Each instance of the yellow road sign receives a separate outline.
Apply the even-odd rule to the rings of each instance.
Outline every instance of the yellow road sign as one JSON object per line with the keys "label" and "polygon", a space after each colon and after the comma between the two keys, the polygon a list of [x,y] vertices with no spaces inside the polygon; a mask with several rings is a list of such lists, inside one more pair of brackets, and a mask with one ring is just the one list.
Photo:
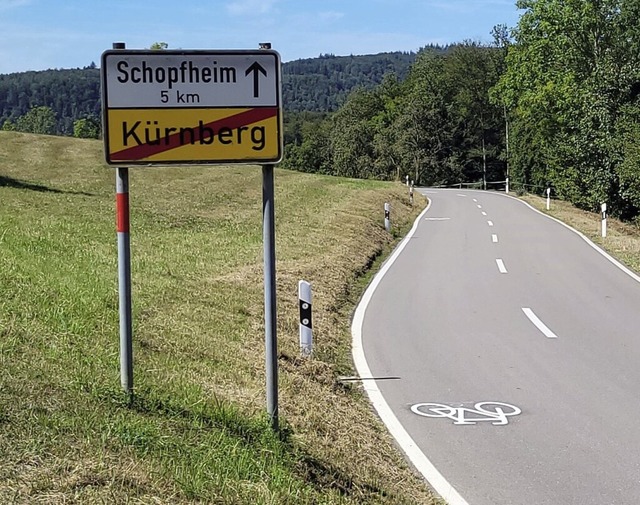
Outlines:
{"label": "yellow road sign", "polygon": [[104,128],[106,163],[117,165],[141,164],[210,163],[276,163],[282,158],[282,123],[279,55],[273,51],[137,51],[116,50],[104,52],[102,60]]}

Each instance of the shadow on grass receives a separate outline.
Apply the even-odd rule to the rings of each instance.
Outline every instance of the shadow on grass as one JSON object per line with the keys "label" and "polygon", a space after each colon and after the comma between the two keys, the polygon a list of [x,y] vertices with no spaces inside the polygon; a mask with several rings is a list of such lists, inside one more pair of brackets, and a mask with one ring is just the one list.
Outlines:
{"label": "shadow on grass", "polygon": [[293,459],[291,463],[293,472],[315,489],[321,493],[331,488],[346,497],[368,498],[389,496],[386,491],[372,483],[365,482],[361,477],[352,477],[349,473],[328,462],[320,460],[295,444],[292,438],[293,432],[288,426],[281,424],[278,434],[272,432],[267,419],[247,417],[232,405],[216,400],[212,403],[204,402],[187,407],[166,398],[159,398],[149,391],[139,391],[133,396],[123,396],[120,391],[107,395],[120,406],[143,415],[179,418],[203,428],[220,430],[244,444],[259,449],[269,448],[269,452],[283,450],[282,456],[288,453]]}
{"label": "shadow on grass", "polygon": [[[158,397],[147,391],[138,391],[133,396],[124,396],[119,392],[114,395],[116,402],[122,406],[144,415],[150,415],[179,418],[202,427],[211,428],[223,431],[234,438],[241,440],[248,445],[264,441],[273,436],[266,418],[252,418],[245,415],[232,405],[214,399],[213,403],[209,402],[202,402],[188,408],[183,406],[178,402]],[[291,430],[287,427],[282,427],[276,437],[285,446],[290,444]]]}
{"label": "shadow on grass", "polygon": [[384,497],[388,496],[387,492],[377,486],[364,482],[359,482],[340,469],[330,463],[322,462],[307,454],[303,454],[297,466],[297,470],[300,476],[307,482],[319,490],[328,489],[334,489],[344,496],[370,497],[374,496]]}
{"label": "shadow on grass", "polygon": [[40,192],[46,192],[60,194],[68,194],[88,196],[97,196],[92,193],[73,191],[67,191],[49,187],[20,180],[0,175],[0,187],[6,187],[18,189],[22,189]]}

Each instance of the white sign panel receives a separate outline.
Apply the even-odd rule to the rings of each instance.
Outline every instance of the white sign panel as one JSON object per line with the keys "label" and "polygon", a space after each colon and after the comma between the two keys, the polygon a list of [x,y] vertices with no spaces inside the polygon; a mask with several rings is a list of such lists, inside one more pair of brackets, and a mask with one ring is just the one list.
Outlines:
{"label": "white sign panel", "polygon": [[280,105],[280,58],[277,52],[269,50],[241,51],[138,51],[114,50],[104,52],[102,61],[105,83],[107,108],[142,107],[154,108],[175,107],[186,108],[209,107],[252,107],[267,106],[276,107]]}

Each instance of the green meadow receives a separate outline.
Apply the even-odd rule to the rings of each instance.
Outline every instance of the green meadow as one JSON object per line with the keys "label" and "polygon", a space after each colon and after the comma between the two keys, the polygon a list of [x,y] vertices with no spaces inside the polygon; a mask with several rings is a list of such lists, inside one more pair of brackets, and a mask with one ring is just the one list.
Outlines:
{"label": "green meadow", "polygon": [[[272,433],[265,411],[261,169],[255,166],[130,168],[132,280],[133,293],[135,392],[132,402],[120,389],[117,266],[115,219],[115,172],[102,162],[102,145],[99,141],[0,132],[0,503],[305,504],[394,504],[437,503],[424,484],[409,468],[373,412],[357,384],[339,382],[339,376],[353,374],[350,353],[350,316],[371,272],[410,226],[426,202],[409,203],[406,188],[400,184],[326,177],[276,169],[276,235],[281,432]],[[298,344],[297,283],[302,279],[313,283],[315,356],[302,360]],[[393,233],[384,232],[383,202],[392,203]]]}

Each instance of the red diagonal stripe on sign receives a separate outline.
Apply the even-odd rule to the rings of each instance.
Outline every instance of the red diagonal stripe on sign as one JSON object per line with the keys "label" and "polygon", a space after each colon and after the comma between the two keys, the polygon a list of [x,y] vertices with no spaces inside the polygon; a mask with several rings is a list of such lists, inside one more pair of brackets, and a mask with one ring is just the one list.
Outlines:
{"label": "red diagonal stripe on sign", "polygon": [[[175,133],[167,137],[160,138],[160,145],[143,144],[138,145],[115,152],[110,155],[111,161],[124,161],[145,159],[151,156],[177,148],[182,146],[179,133]],[[213,121],[203,125],[203,128],[210,128],[215,132],[220,128],[236,129],[245,126],[276,116],[278,112],[278,108],[257,108],[248,110],[238,114]],[[193,141],[194,143],[200,140],[199,129],[201,129],[197,126],[193,128]]]}

